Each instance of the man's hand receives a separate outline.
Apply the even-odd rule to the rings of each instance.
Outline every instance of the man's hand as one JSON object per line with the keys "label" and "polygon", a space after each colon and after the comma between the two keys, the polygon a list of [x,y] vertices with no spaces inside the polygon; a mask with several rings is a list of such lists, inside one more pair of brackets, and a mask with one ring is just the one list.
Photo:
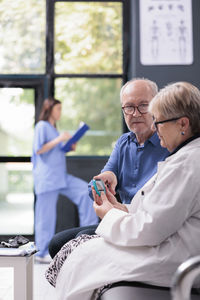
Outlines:
{"label": "man's hand", "polygon": [[107,188],[108,186],[108,188],[113,195],[115,195],[115,189],[117,184],[117,180],[116,176],[113,172],[109,171],[105,171],[105,172],[98,174],[100,175],[94,176],[94,179],[101,179],[104,183]]}

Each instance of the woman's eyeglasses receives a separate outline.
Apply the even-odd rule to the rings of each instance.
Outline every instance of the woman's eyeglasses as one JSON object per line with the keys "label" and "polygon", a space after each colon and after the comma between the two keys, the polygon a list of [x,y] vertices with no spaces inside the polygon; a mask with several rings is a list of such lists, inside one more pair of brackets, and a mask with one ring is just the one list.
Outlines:
{"label": "woman's eyeglasses", "polygon": [[156,130],[158,130],[158,126],[156,125],[166,123],[168,122],[175,121],[181,118],[182,117],[176,117],[178,118],[173,118],[165,120],[159,121],[154,122],[156,121],[153,119],[153,123],[155,127]]}

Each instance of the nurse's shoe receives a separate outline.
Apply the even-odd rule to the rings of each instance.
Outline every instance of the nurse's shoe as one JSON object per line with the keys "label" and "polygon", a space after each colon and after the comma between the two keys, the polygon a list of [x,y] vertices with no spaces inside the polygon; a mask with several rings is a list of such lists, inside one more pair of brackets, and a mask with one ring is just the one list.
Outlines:
{"label": "nurse's shoe", "polygon": [[37,262],[43,264],[49,264],[52,260],[52,259],[49,254],[43,257],[39,256],[35,256],[35,262]]}

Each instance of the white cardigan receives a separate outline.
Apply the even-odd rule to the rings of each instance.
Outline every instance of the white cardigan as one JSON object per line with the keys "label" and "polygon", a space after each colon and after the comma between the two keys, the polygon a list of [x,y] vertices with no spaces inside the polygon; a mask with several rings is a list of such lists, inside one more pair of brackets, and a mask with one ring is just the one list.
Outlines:
{"label": "white cardigan", "polygon": [[177,152],[158,164],[158,171],[144,186],[135,196],[129,206],[128,204],[129,213],[115,209],[110,210],[105,216],[98,227],[96,231],[101,237],[87,242],[76,248],[65,262],[57,278],[56,293],[59,300],[91,300],[94,289],[109,283],[123,280],[128,281],[139,281],[162,286],[170,286],[172,277],[178,265],[191,256],[200,255],[200,138],[197,138],[183,147]]}

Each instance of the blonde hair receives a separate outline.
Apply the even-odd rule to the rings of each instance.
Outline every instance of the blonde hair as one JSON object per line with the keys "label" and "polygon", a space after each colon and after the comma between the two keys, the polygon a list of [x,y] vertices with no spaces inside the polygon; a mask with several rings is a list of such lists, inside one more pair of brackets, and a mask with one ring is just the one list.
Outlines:
{"label": "blonde hair", "polygon": [[141,78],[137,77],[139,78],[134,78],[129,81],[126,82],[122,87],[120,93],[120,101],[122,102],[123,93],[125,89],[129,84],[134,82],[137,81],[144,81],[144,83],[146,83],[149,87],[150,88],[152,93],[152,97],[154,97],[158,92],[158,87],[156,83],[148,79],[144,78]]}
{"label": "blonde hair", "polygon": [[154,97],[150,103],[149,107],[149,111],[152,115],[156,112],[160,114],[167,119],[186,116],[189,119],[191,130],[193,134],[200,133],[200,90],[196,87],[190,83],[186,82],[177,82],[168,85],[159,91],[159,93]]}

